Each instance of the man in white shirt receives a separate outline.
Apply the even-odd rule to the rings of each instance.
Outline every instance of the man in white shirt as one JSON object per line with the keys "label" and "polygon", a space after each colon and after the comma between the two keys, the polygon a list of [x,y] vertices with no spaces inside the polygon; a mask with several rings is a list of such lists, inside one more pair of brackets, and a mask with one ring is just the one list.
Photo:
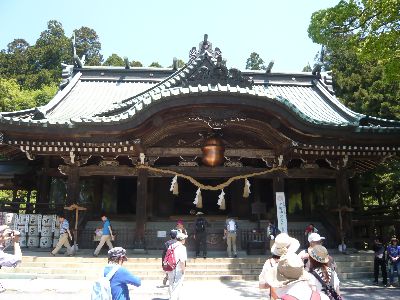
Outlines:
{"label": "man in white shirt", "polygon": [[187,252],[185,244],[186,238],[189,236],[179,231],[176,237],[176,242],[170,246],[174,249],[174,253],[176,265],[176,267],[174,270],[167,272],[168,276],[169,284],[169,300],[179,300],[180,293],[183,283],[186,265],[187,257]]}
{"label": "man in white shirt", "polygon": [[224,237],[226,238],[227,244],[227,249],[228,257],[232,258],[232,248],[233,250],[233,254],[236,259],[237,255],[236,239],[237,235],[237,223],[232,217],[228,216],[228,218],[226,221],[224,232]]}

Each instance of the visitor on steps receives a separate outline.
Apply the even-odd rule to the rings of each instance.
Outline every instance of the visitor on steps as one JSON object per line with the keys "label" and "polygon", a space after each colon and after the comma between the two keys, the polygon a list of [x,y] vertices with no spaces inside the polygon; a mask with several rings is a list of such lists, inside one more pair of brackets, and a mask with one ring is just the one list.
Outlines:
{"label": "visitor on steps", "polygon": [[315,224],[310,223],[305,229],[304,233],[305,237],[305,244],[304,242],[305,248],[303,249],[307,250],[308,246],[308,238],[310,235],[310,234],[314,233],[318,233],[318,229],[313,225]]}
{"label": "visitor on steps", "polygon": [[135,276],[129,272],[126,268],[122,267],[123,263],[127,261],[127,257],[125,248],[120,247],[115,247],[108,251],[108,265],[104,269],[104,277],[115,267],[119,267],[115,274],[111,277],[110,281],[112,300],[128,300],[130,299],[128,287],[128,284],[133,285],[137,287],[141,286],[141,280],[139,277]]}
{"label": "visitor on steps", "polygon": [[276,237],[280,232],[278,228],[275,225],[273,221],[268,221],[268,225],[266,229],[267,237],[269,240],[269,249],[271,249],[273,244]]}
{"label": "visitor on steps", "polygon": [[187,235],[187,231],[182,220],[178,220],[176,225],[175,229],[185,234],[186,235]]}
{"label": "visitor on steps", "polygon": [[388,262],[389,272],[390,286],[394,286],[394,273],[396,270],[398,278],[398,283],[400,286],[399,262],[400,264],[400,247],[398,244],[398,239],[394,235],[391,239],[390,246],[389,244],[387,248]]}
{"label": "visitor on steps", "polygon": [[184,277],[186,265],[187,257],[187,252],[185,242],[188,236],[182,233],[183,232],[178,232],[176,237],[177,241],[169,247],[174,249],[173,250],[175,265],[173,270],[167,272],[168,276],[169,286],[168,293],[169,291],[169,300],[179,300],[180,294],[182,288]]}
{"label": "visitor on steps", "polygon": [[232,250],[233,252],[233,257],[237,258],[237,244],[236,246],[237,228],[238,230],[237,222],[233,217],[229,216],[228,217],[225,224],[224,233],[224,238],[226,239],[227,245],[227,251],[228,257],[232,258]]}
{"label": "visitor on steps", "polygon": [[97,228],[102,230],[102,235],[99,243],[94,252],[93,256],[98,256],[99,253],[104,244],[106,243],[109,248],[110,249],[114,248],[111,241],[114,240],[114,236],[112,230],[111,224],[109,220],[106,215],[102,212],[101,219],[103,223],[103,224],[101,228]]}
{"label": "visitor on steps", "polygon": [[[316,291],[321,291],[328,295],[336,292],[339,296],[340,294],[339,286],[340,282],[336,271],[329,267],[329,255],[327,249],[321,245],[317,245],[312,248],[309,248],[308,251],[310,263],[311,284]],[[329,291],[329,287],[332,287],[333,291]]]}
{"label": "visitor on steps", "polygon": [[[1,225],[0,228],[0,267],[16,267],[22,260],[22,254],[19,242],[20,232],[15,230],[11,230],[8,225]],[[7,242],[12,242],[14,250],[14,254],[8,254],[4,252]],[[0,282],[0,293],[6,291]]]}
{"label": "visitor on steps", "polygon": [[64,218],[66,217],[62,214],[58,214],[58,218],[60,230],[60,234],[58,242],[56,246],[51,253],[54,257],[57,254],[60,249],[64,246],[67,248],[67,252],[68,256],[72,256],[73,254],[73,250],[70,244],[69,239],[72,241],[72,236],[69,227],[69,222]]}
{"label": "visitor on steps", "polygon": [[266,281],[268,285],[272,287],[271,299],[294,300],[330,300],[327,296],[317,291],[313,291],[309,283],[310,278],[310,274],[304,270],[303,263],[299,256],[293,252],[288,252],[287,254],[283,255],[275,266],[269,269],[266,275]]}
{"label": "visitor on steps", "polygon": [[378,284],[379,274],[379,266],[381,269],[382,276],[383,280],[382,281],[383,285],[387,285],[387,278],[386,257],[386,250],[381,238],[377,237],[374,242],[373,250],[374,252],[374,284]]}
{"label": "visitor on steps", "polygon": [[195,221],[195,232],[194,237],[195,241],[196,257],[200,257],[200,250],[202,251],[204,259],[205,258],[207,257],[207,230],[206,230],[209,225],[206,219],[203,216],[205,215],[200,211],[196,213],[197,218]]}
{"label": "visitor on steps", "polygon": [[[177,241],[176,238],[178,232],[179,231],[174,229],[170,231],[170,239],[164,243],[164,246],[162,254],[162,262],[163,262],[168,248]],[[164,278],[163,281],[163,285],[167,285],[166,284],[168,280],[168,274],[166,273]]]}

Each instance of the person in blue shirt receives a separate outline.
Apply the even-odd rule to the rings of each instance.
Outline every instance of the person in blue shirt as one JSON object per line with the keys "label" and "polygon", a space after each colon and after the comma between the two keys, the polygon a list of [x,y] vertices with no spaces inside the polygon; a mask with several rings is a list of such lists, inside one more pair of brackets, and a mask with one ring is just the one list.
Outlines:
{"label": "person in blue shirt", "polygon": [[398,244],[398,240],[394,235],[391,239],[390,245],[387,248],[388,261],[390,286],[393,286],[394,282],[394,273],[396,270],[397,274],[399,283],[400,284],[399,264],[400,260],[399,261],[400,255],[400,247]]}
{"label": "person in blue shirt", "polygon": [[64,214],[59,214],[58,217],[59,222],[60,226],[60,234],[58,242],[56,246],[51,253],[52,256],[55,256],[62,247],[63,246],[67,247],[67,252],[68,256],[72,256],[74,251],[73,250],[69,242],[68,237],[71,241],[72,240],[72,236],[69,227],[69,223],[65,218]]}
{"label": "person in blue shirt", "polygon": [[112,300],[130,300],[128,285],[129,284],[133,285],[137,287],[141,286],[141,280],[139,277],[135,276],[129,272],[126,268],[122,267],[123,263],[128,260],[126,254],[126,250],[121,247],[114,247],[108,251],[108,265],[104,269],[104,277],[115,267],[119,268],[111,278],[110,281]]}
{"label": "person in blue shirt", "polygon": [[101,249],[106,242],[110,250],[111,248],[112,250],[113,246],[111,242],[114,238],[110,222],[104,212],[101,216],[101,220],[103,221],[103,227],[98,229],[102,229],[102,235],[99,243],[94,252],[93,256],[97,257]]}

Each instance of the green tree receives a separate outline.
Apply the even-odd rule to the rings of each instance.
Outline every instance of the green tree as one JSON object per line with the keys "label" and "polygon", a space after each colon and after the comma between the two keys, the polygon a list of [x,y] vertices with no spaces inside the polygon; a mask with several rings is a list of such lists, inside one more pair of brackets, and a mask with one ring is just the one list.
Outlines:
{"label": "green tree", "polygon": [[130,63],[130,66],[133,67],[143,67],[143,64],[139,61],[132,60]]}
{"label": "green tree", "polygon": [[255,70],[265,70],[266,68],[264,64],[264,60],[260,57],[258,53],[254,52],[252,52],[246,62],[246,69]]}
{"label": "green tree", "polygon": [[103,64],[105,66],[125,66],[125,64],[124,59],[117,55],[118,54],[113,53],[112,55],[107,58]]}
{"label": "green tree", "polygon": [[148,66],[151,67],[158,68],[162,68],[162,66],[157,62],[153,62]]}
{"label": "green tree", "polygon": [[312,70],[312,69],[309,63],[302,69],[302,72],[311,72]]}
{"label": "green tree", "polygon": [[103,60],[103,57],[100,52],[101,50],[101,44],[98,36],[95,30],[87,27],[81,27],[80,29],[74,30],[76,42],[76,51],[78,56],[81,57],[85,54],[85,64],[91,66],[100,66]]}
{"label": "green tree", "polygon": [[312,16],[308,32],[314,42],[328,46],[333,51],[343,48],[343,45],[355,52],[361,61],[369,61],[374,60],[383,67],[384,74],[386,79],[399,80],[400,58],[400,0],[341,0],[336,6],[315,12]]}

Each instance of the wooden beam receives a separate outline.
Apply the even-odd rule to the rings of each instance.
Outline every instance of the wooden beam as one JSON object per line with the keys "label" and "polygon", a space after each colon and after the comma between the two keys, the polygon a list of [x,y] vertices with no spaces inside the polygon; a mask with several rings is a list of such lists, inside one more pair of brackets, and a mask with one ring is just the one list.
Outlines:
{"label": "wooden beam", "polygon": [[[167,157],[192,156],[201,156],[202,154],[201,148],[172,148],[153,147],[146,150],[146,156]],[[256,158],[272,158],[276,156],[273,150],[255,149],[225,149],[225,156],[230,157],[235,157]]]}

